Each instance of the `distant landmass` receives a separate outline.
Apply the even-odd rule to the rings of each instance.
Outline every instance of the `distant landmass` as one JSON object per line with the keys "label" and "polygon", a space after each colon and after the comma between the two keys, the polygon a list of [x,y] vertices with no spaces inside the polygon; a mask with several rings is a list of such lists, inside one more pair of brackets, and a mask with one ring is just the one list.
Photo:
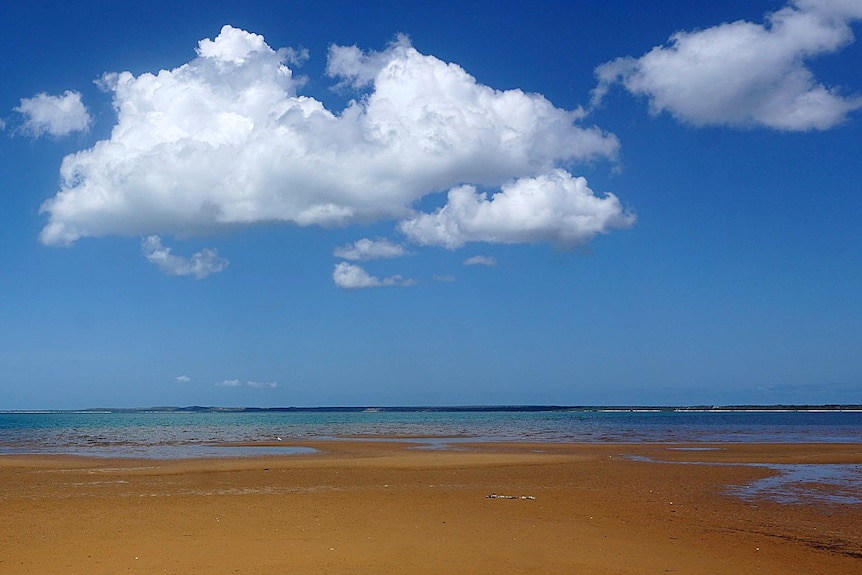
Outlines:
{"label": "distant landmass", "polygon": [[715,412],[728,411],[740,412],[787,411],[862,411],[862,404],[834,404],[812,405],[779,404],[777,405],[733,405],[663,406],[573,406],[547,405],[487,405],[465,406],[331,406],[309,407],[227,407],[205,406],[161,406],[141,408],[92,408],[73,410],[0,410],[0,413],[51,412],[111,412],[115,413],[158,412],[166,413],[177,412],[181,413],[198,412],[206,413],[221,412],[233,413],[250,412],[340,412],[344,413],[379,412],[618,412],[698,412],[711,411]]}

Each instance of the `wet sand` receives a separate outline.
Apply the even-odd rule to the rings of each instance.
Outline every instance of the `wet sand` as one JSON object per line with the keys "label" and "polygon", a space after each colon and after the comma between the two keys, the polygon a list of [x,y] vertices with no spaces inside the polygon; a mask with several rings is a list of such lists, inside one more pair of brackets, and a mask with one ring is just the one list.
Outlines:
{"label": "wet sand", "polygon": [[408,442],[355,441],[288,444],[318,448],[315,454],[177,461],[97,459],[53,456],[0,456],[0,574],[304,574],[656,574],[862,574],[862,505],[815,503],[780,504],[765,498],[746,500],[727,495],[727,489],[775,473],[763,467],[676,464],[662,462],[862,463],[862,445],[722,445],[714,450],[687,450],[665,445],[460,444],[457,450],[414,450]]}

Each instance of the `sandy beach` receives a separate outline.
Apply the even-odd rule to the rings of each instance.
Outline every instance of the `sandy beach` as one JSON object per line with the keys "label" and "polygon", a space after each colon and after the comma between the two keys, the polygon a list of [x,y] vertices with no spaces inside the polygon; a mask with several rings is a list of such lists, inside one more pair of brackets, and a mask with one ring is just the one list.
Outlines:
{"label": "sandy beach", "polygon": [[418,450],[405,441],[355,441],[294,444],[319,449],[316,454],[195,460],[111,460],[56,456],[0,456],[0,573],[5,574],[305,574],[663,574],[862,574],[862,506],[804,502],[783,505],[766,498],[744,499],[727,494],[729,489],[775,473],[766,468],[734,465],[686,465],[679,462],[744,463],[862,463],[861,445],[722,445],[716,450],[683,450],[664,445],[463,444],[456,450]]}

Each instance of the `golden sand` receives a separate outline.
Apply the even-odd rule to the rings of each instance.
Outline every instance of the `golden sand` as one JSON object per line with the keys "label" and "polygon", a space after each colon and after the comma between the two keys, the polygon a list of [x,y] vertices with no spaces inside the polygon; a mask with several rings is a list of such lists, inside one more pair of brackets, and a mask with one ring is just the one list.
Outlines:
{"label": "golden sand", "polygon": [[861,445],[724,445],[713,451],[682,451],[659,445],[466,444],[460,450],[416,450],[405,442],[344,441],[300,444],[321,450],[315,454],[179,461],[94,459],[40,456],[0,456],[0,574],[321,574],[727,574],[862,574],[862,506],[817,503],[780,504],[767,500],[743,500],[727,494],[727,488],[773,473],[763,467],[677,464],[631,460],[632,455],[660,461],[680,461],[862,464]]}

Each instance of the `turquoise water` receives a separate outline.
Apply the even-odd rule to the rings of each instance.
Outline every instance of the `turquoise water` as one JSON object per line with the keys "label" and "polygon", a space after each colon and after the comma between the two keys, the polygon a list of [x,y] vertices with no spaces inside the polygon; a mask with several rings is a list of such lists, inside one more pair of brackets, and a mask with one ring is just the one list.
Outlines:
{"label": "turquoise water", "polygon": [[[62,453],[130,457],[203,457],[241,454],[238,449],[218,447],[220,443],[275,441],[280,437],[286,440],[365,436],[418,436],[438,439],[427,441],[429,447],[447,441],[495,440],[500,441],[596,442],[667,442],[678,443],[723,442],[824,442],[831,443],[862,442],[862,412],[786,412],[646,411],[442,411],[429,411],[254,411],[250,412],[198,411],[187,412],[135,411],[20,413],[0,413],[0,453]],[[289,448],[273,448],[275,452],[290,453]]]}

